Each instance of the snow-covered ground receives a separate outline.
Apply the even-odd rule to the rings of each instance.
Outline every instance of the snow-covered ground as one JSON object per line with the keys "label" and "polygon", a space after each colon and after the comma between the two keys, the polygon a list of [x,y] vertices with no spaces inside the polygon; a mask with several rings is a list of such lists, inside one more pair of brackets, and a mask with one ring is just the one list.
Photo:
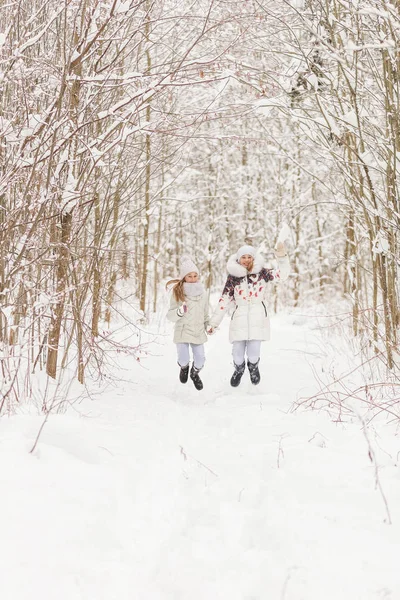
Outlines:
{"label": "snow-covered ground", "polygon": [[[168,334],[149,347],[151,354],[140,362],[119,354],[117,378],[100,396],[77,403],[65,414],[51,415],[34,453],[29,453],[44,417],[21,415],[0,420],[0,499],[1,523],[0,548],[0,595],[3,600],[305,600],[398,600],[400,596],[400,571],[398,563],[400,532],[400,441],[392,427],[377,424],[368,431],[369,445],[358,419],[345,425],[331,422],[325,412],[290,411],[293,401],[318,389],[312,370],[322,365],[324,341],[307,323],[289,316],[272,319],[273,341],[262,346],[262,384],[252,388],[247,372],[239,389],[230,389],[231,361],[226,322],[207,344],[207,363],[202,375],[205,390],[197,392],[191,383],[180,385],[174,347]],[[386,500],[393,524],[389,525]],[[376,467],[381,488],[376,486]]]}

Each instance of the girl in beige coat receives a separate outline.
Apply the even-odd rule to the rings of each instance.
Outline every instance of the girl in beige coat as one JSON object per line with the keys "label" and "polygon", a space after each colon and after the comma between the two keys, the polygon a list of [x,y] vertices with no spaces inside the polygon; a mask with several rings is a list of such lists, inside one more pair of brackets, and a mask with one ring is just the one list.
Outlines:
{"label": "girl in beige coat", "polygon": [[190,376],[197,390],[203,389],[203,384],[199,376],[199,371],[203,368],[205,360],[204,344],[207,340],[206,330],[208,325],[208,298],[203,285],[199,280],[199,270],[190,257],[186,255],[181,258],[180,269],[180,279],[168,281],[167,286],[173,284],[171,302],[167,317],[171,321],[175,323],[173,342],[177,345],[178,363],[180,370],[179,378],[182,383],[187,383],[189,374],[190,348],[193,355],[193,363],[190,372]]}

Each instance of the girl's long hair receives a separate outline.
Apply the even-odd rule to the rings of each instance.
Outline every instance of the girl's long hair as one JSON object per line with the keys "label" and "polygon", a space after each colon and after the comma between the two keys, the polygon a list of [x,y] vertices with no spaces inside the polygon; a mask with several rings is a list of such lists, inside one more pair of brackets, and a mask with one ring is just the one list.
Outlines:
{"label": "girl's long hair", "polygon": [[185,300],[185,296],[183,288],[183,285],[185,281],[184,277],[183,279],[179,280],[180,279],[175,279],[171,280],[166,283],[166,289],[168,289],[170,285],[173,285],[172,291],[175,299],[178,302],[184,302]]}

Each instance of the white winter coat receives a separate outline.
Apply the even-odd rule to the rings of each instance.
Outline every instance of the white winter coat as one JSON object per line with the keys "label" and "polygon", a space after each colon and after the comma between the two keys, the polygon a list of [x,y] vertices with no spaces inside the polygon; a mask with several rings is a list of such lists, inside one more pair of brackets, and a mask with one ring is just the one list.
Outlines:
{"label": "white winter coat", "polygon": [[270,322],[267,309],[266,294],[269,281],[284,281],[288,278],[290,268],[288,256],[277,258],[278,269],[268,269],[263,266],[263,257],[259,253],[255,257],[252,272],[248,273],[247,269],[238,263],[235,254],[229,258],[227,265],[228,277],[222,295],[210,320],[210,327],[214,328],[218,326],[229,308],[233,306],[229,335],[230,342],[246,340],[270,340]]}
{"label": "white winter coat", "polygon": [[201,295],[195,296],[185,296],[185,303],[189,310],[181,317],[177,314],[177,310],[183,303],[177,302],[174,296],[172,295],[170,306],[167,315],[167,319],[175,323],[174,335],[173,339],[174,343],[185,343],[202,344],[207,341],[206,329],[208,326],[209,314],[208,294],[204,291]]}

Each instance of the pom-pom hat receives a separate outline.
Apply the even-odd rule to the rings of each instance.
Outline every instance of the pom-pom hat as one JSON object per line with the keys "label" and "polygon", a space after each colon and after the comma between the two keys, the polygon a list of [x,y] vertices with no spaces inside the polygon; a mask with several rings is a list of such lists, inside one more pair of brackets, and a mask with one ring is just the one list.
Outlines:
{"label": "pom-pom hat", "polygon": [[199,275],[199,270],[198,268],[189,255],[183,255],[180,260],[180,270],[179,275],[180,279],[184,279],[184,278],[188,273],[195,272]]}
{"label": "pom-pom hat", "polygon": [[255,250],[253,246],[249,245],[242,245],[244,246],[240,247],[236,254],[236,260],[239,261],[242,256],[247,254],[248,255],[252,256],[254,259],[255,255]]}

